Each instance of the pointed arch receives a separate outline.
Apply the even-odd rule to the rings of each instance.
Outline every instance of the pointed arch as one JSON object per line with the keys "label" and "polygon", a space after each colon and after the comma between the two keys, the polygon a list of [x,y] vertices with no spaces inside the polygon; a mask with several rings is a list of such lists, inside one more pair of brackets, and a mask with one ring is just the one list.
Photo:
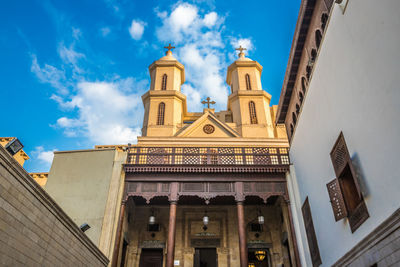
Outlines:
{"label": "pointed arch", "polygon": [[165,109],[165,104],[166,103],[162,102],[158,105],[157,123],[157,125],[164,125]]}
{"label": "pointed arch", "polygon": [[257,123],[257,118],[255,104],[253,101],[250,101],[249,104],[249,108],[250,120],[251,124],[257,124],[258,122]]}
{"label": "pointed arch", "polygon": [[162,79],[161,91],[162,90],[166,90],[167,84],[167,74],[163,74]]}
{"label": "pointed arch", "polygon": [[245,75],[246,85],[246,89],[248,90],[252,90],[251,86],[250,75],[248,74]]}

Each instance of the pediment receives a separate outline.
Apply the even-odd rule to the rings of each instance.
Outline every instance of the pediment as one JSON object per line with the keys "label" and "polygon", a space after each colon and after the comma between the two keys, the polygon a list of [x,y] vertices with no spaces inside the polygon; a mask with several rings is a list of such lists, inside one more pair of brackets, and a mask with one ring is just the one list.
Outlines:
{"label": "pediment", "polygon": [[215,115],[207,111],[199,118],[181,132],[176,135],[178,137],[203,137],[218,138],[225,137],[223,138],[230,137],[239,137],[239,134],[226,124],[218,119]]}

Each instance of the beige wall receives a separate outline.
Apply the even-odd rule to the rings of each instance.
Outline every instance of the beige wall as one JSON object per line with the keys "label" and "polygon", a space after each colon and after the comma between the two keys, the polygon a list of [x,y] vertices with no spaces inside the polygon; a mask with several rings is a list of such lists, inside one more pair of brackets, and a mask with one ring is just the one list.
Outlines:
{"label": "beige wall", "polygon": [[[117,151],[114,149],[106,149],[104,150],[91,150],[77,151],[55,152],[53,163],[50,170],[48,180],[45,189],[57,202],[74,221],[78,225],[87,223],[92,227],[86,233],[93,242],[99,246],[106,209],[107,203],[109,202],[110,186],[114,179],[121,180],[121,164],[124,160],[115,161]],[[113,227],[113,223],[111,219],[107,222],[108,227]],[[119,185],[114,185],[113,190],[119,190]],[[111,209],[106,211],[113,213],[117,207]],[[114,202],[117,203],[117,197],[115,196]],[[109,245],[102,248],[103,249],[109,247]],[[106,249],[104,252],[108,254]]]}

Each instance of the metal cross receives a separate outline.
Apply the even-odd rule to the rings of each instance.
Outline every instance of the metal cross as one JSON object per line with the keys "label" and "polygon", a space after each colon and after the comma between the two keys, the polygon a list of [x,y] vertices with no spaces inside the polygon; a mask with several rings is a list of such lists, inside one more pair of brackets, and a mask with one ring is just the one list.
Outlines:
{"label": "metal cross", "polygon": [[210,108],[210,104],[212,104],[212,105],[216,103],[215,101],[210,101],[210,97],[207,97],[206,100],[208,101],[205,101],[205,100],[200,103],[204,104],[208,104],[207,105],[208,110]]}
{"label": "metal cross", "polygon": [[171,45],[171,43],[168,44],[170,45],[163,47],[169,50],[167,51],[172,51],[170,50],[175,49],[175,47]]}
{"label": "metal cross", "polygon": [[240,53],[243,53],[243,50],[247,50],[248,49],[244,48],[240,45],[240,46],[241,47],[237,48],[234,49],[240,51]]}

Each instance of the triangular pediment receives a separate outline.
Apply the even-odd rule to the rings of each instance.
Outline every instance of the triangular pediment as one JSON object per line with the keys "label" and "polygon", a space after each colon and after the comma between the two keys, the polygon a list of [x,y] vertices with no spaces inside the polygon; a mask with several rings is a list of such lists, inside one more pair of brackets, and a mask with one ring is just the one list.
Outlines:
{"label": "triangular pediment", "polygon": [[225,137],[223,138],[230,137],[239,137],[239,134],[226,124],[218,119],[215,115],[207,111],[204,114],[190,125],[176,135],[178,137],[205,137],[216,138]]}

